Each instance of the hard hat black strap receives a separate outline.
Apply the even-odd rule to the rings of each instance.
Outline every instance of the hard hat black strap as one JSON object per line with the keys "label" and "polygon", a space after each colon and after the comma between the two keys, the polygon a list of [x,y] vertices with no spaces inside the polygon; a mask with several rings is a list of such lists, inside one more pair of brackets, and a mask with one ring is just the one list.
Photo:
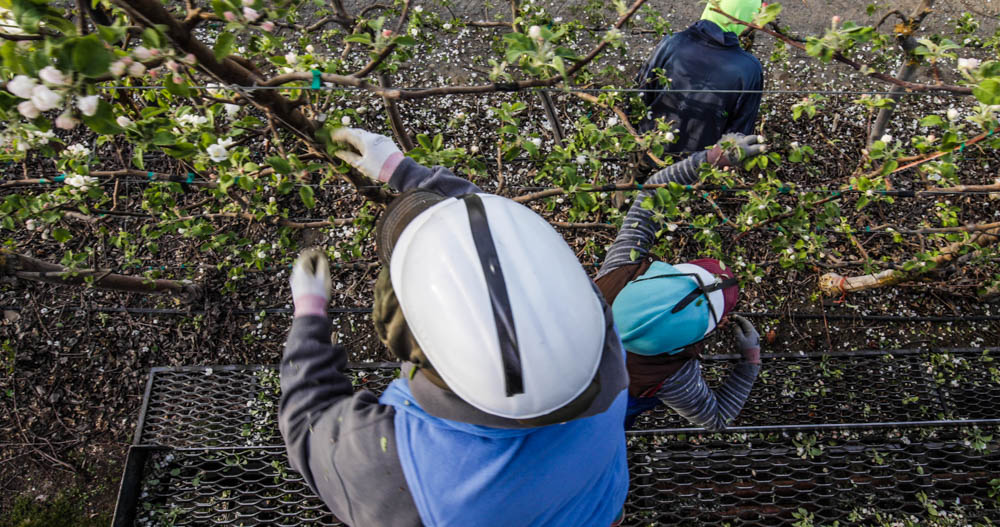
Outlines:
{"label": "hard hat black strap", "polygon": [[522,367],[517,338],[508,293],[500,264],[487,219],[484,204],[477,194],[468,194],[461,197],[466,203],[471,231],[486,282],[496,326],[505,380],[506,396],[511,396],[524,393]]}

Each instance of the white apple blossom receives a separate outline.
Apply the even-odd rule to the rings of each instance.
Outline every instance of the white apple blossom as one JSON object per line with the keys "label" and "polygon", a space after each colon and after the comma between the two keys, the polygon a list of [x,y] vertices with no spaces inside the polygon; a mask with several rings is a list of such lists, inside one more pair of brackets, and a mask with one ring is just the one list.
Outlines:
{"label": "white apple blossom", "polygon": [[35,219],[28,219],[25,223],[25,228],[30,231],[33,231],[38,227],[37,222]]}
{"label": "white apple blossom", "polygon": [[232,118],[240,111],[241,107],[235,104],[226,103],[223,107],[228,117]]}
{"label": "white apple blossom", "polygon": [[45,83],[57,86],[65,86],[69,84],[69,79],[63,73],[53,66],[47,66],[41,69],[38,74],[40,79]]}
{"label": "white apple blossom", "polygon": [[146,72],[146,68],[143,64],[138,62],[135,62],[128,66],[128,72],[129,76],[134,77],[140,77]]}
{"label": "white apple blossom", "polygon": [[423,7],[418,5],[419,6],[414,7],[414,12],[418,13],[422,13],[423,11]]}
{"label": "white apple blossom", "polygon": [[28,99],[32,96],[32,91],[37,84],[35,80],[25,75],[18,75],[6,84],[6,90],[16,96],[23,99]]}
{"label": "white apple blossom", "polygon": [[607,122],[608,126],[612,127],[617,125],[619,121],[618,121],[617,117],[610,117]]}
{"label": "white apple blossom", "polygon": [[64,111],[60,116],[56,118],[55,122],[55,126],[61,129],[69,130],[75,128],[79,124],[79,120],[74,117],[70,111]]}
{"label": "white apple blossom", "polygon": [[409,30],[411,37],[417,37],[419,34],[419,29],[415,27],[414,27]]}
{"label": "white apple blossom", "polygon": [[96,95],[87,96],[78,98],[77,102],[77,106],[84,115],[89,117],[95,115],[98,109],[99,97]]}
{"label": "white apple blossom", "polygon": [[41,111],[48,111],[59,107],[62,103],[62,95],[43,85],[36,85],[32,91],[31,102]]}
{"label": "white apple blossom", "polygon": [[295,53],[289,52],[284,57],[287,63],[290,64],[296,64],[298,61],[298,57]]}
{"label": "white apple blossom", "polygon": [[118,77],[123,76],[127,68],[127,64],[121,60],[119,60],[112,63],[109,67],[109,71],[113,76]]}
{"label": "white apple blossom", "polygon": [[442,26],[443,29],[447,31],[452,29],[452,27],[453,27],[451,23],[444,23]]}
{"label": "white apple blossom", "polygon": [[341,121],[342,125],[347,126],[351,125],[351,119],[349,116],[345,115],[341,117]]}
{"label": "white apple blossom", "polygon": [[576,156],[575,161],[578,165],[582,165],[586,163],[586,158],[583,154],[579,154],[581,155]]}
{"label": "white apple blossom", "polygon": [[97,183],[97,178],[95,177],[75,174],[65,179],[66,185],[82,190],[83,190]]}
{"label": "white apple blossom", "polygon": [[251,7],[243,7],[243,16],[251,23],[256,21],[260,16],[258,12]]}
{"label": "white apple blossom", "polygon": [[152,50],[149,49],[143,46],[140,46],[134,49],[133,54],[137,60],[145,61],[151,59],[153,56]]}
{"label": "white apple blossom", "polygon": [[177,117],[177,121],[181,124],[191,127],[199,127],[203,125],[208,123],[208,118],[204,116],[192,114],[188,113]]}
{"label": "white apple blossom", "polygon": [[534,137],[529,140],[533,143],[535,147],[541,147],[542,142],[542,138]]}
{"label": "white apple blossom", "polygon": [[125,128],[133,125],[135,123],[131,119],[126,116],[122,115],[116,118],[116,122],[120,127]]}
{"label": "white apple blossom", "polygon": [[229,138],[224,139],[220,139],[214,144],[209,146],[206,150],[213,162],[222,162],[228,160],[230,155],[227,149],[235,142]]}
{"label": "white apple blossom", "polygon": [[947,117],[949,121],[954,121],[958,119],[959,117],[959,113],[957,109],[953,108],[949,108],[947,112]]}
{"label": "white apple blossom", "polygon": [[269,32],[273,31],[275,28],[275,24],[271,21],[266,21],[260,24],[260,26],[262,30]]}
{"label": "white apple blossom", "polygon": [[887,144],[892,142],[893,140],[893,136],[889,134],[884,134],[880,139],[882,142]]}
{"label": "white apple blossom", "polygon": [[470,152],[474,154],[479,152],[479,148],[478,145],[472,145],[470,148]]}
{"label": "white apple blossom", "polygon": [[67,147],[64,153],[69,156],[74,157],[86,157],[90,155],[90,149],[83,145],[78,143],[76,143]]}
{"label": "white apple blossom", "polygon": [[540,40],[542,37],[541,33],[541,29],[538,25],[534,25],[529,28],[528,36],[533,39]]}
{"label": "white apple blossom", "polygon": [[28,119],[36,119],[40,114],[40,110],[29,100],[20,102],[17,107],[19,112],[23,116]]}
{"label": "white apple blossom", "polygon": [[306,46],[305,49],[306,52],[311,54],[315,52],[315,49],[313,45],[311,44],[310,44]]}
{"label": "white apple blossom", "polygon": [[966,70],[966,71],[975,69],[979,67],[982,61],[974,58],[960,58],[957,65],[959,70]]}
{"label": "white apple blossom", "polygon": [[675,134],[672,132],[667,132],[664,137],[667,142],[673,142],[675,139]]}

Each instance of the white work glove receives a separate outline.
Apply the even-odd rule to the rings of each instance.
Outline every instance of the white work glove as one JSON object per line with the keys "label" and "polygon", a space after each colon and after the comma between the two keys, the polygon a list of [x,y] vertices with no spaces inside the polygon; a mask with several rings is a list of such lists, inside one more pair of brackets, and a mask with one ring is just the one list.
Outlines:
{"label": "white work glove", "polygon": [[718,144],[708,154],[708,163],[722,168],[735,166],[740,162],[748,158],[765,153],[767,149],[764,137],[759,135],[745,135],[737,133],[723,135]]}
{"label": "white work glove", "polygon": [[338,150],[334,154],[371,179],[384,182],[388,181],[396,167],[403,158],[402,153],[390,137],[372,133],[362,129],[345,127],[335,130],[332,136],[332,140],[350,145],[360,153],[356,153],[348,150]]}
{"label": "white work glove", "polygon": [[311,248],[302,251],[294,264],[290,279],[294,308],[294,317],[311,315],[326,316],[330,293],[331,282],[328,259],[321,249]]}

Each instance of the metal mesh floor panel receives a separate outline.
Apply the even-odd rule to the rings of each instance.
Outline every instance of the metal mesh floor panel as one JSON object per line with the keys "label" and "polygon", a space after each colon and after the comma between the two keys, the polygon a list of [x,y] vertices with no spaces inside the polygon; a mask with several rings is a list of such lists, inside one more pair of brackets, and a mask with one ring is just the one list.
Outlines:
{"label": "metal mesh floor panel", "polygon": [[[1000,371],[992,356],[985,351],[913,352],[904,350],[893,353],[874,353],[765,357],[764,367],[746,405],[733,424],[735,429],[842,424],[915,423],[948,420],[992,420],[1000,417]],[[282,446],[275,417],[280,392],[277,372],[274,367],[247,366],[154,368],[151,374],[147,404],[135,444],[180,447],[231,446]],[[398,365],[391,363],[354,364],[349,372],[357,389],[370,389],[378,394],[398,374]],[[635,430],[691,430],[691,424],[670,410],[662,406],[639,417]],[[726,375],[732,360],[706,359],[703,371],[711,384],[716,386]]]}
{"label": "metal mesh floor panel", "polygon": [[151,451],[145,463],[144,476],[140,488],[141,503],[133,525],[142,526],[172,526],[176,527],[212,525],[277,526],[342,526],[328,511],[322,501],[313,494],[299,474],[289,468],[283,447],[256,449],[230,449],[201,451],[179,450]]}
{"label": "metal mesh floor panel", "polygon": [[[631,483],[625,525],[710,525],[755,526],[786,525],[913,525],[931,523],[954,525],[992,525],[1000,522],[1000,418],[1000,373],[987,350],[904,351],[799,356],[765,355],[764,369],[741,415],[726,434],[705,434],[662,407],[642,417],[628,436]],[[276,368],[266,366],[153,368],[121,489],[115,526],[190,525],[339,525],[288,463],[275,419],[280,390]],[[399,373],[394,363],[352,364],[349,373],[357,389],[370,389],[378,393]],[[704,371],[711,385],[725,377],[731,358],[706,359]]]}
{"label": "metal mesh floor panel", "polygon": [[992,525],[1000,520],[995,494],[1000,466],[1000,443],[992,438],[980,444],[967,437],[984,435],[983,430],[959,432],[954,429],[942,432],[950,436],[914,440],[876,435],[848,438],[798,435],[776,439],[739,442],[710,441],[701,444],[673,439],[651,441],[633,437],[629,443],[631,484],[624,526],[664,525],[805,526],[838,525]]}

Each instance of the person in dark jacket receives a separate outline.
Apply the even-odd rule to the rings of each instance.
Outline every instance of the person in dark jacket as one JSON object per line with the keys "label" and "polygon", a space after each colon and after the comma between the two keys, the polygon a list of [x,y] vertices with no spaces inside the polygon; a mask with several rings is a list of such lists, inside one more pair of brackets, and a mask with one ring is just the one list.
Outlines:
{"label": "person in dark jacket", "polygon": [[[639,415],[662,404],[668,406],[689,421],[710,431],[721,431],[740,413],[760,370],[760,346],[758,333],[749,321],[729,313],[737,302],[739,290],[734,274],[720,260],[702,259],[676,265],[654,260],[647,255],[661,226],[653,222],[654,211],[642,207],[642,201],[656,190],[639,191],[595,279],[607,302],[612,304],[613,314],[626,351],[629,379],[629,401],[625,424],[630,429]],[[697,182],[700,167],[704,162],[717,167],[733,166],[745,158],[766,151],[762,137],[737,135],[722,138],[732,147],[726,151],[721,147],[700,151],[654,174],[646,184],[676,183],[689,186]],[[716,391],[710,389],[701,373],[700,355],[703,348],[701,341],[728,318],[734,319],[733,333],[744,358]]]}
{"label": "person in dark jacket", "polygon": [[376,282],[372,317],[380,340],[403,362],[401,374],[378,398],[367,390],[355,393],[345,370],[348,357],[343,347],[331,342],[331,324],[326,312],[331,281],[325,254],[315,249],[302,252],[290,276],[295,313],[280,369],[282,393],[277,416],[291,464],[341,521],[353,526],[606,526],[620,520],[629,484],[623,421],[627,402],[624,351],[614,327],[611,310],[564,240],[546,221],[526,207],[483,191],[443,168],[428,169],[405,157],[388,137],[344,127],[333,138],[358,150],[336,153],[367,176],[403,192],[381,216],[376,227],[377,253],[383,267]]}
{"label": "person in dark jacket", "polygon": [[[662,39],[637,75],[639,89],[658,90],[721,90],[725,91],[642,91],[642,99],[648,109],[647,117],[639,122],[638,130],[644,133],[655,128],[657,118],[673,123],[672,128],[678,130],[676,142],[666,147],[669,153],[694,152],[718,143],[723,135],[729,133],[752,134],[758,113],[763,85],[762,67],[758,59],[740,47],[738,35],[747,28],[715,12],[709,3],[700,20],[685,30]],[[761,6],[761,0],[720,0],[720,8],[738,19],[750,22]]]}

